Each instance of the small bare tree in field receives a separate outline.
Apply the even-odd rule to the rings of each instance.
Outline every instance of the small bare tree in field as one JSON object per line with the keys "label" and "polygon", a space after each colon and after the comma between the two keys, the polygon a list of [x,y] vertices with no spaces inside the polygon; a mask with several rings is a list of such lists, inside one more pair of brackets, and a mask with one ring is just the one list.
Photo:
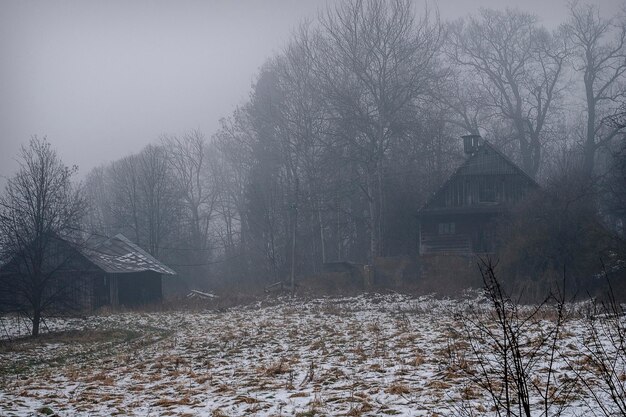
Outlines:
{"label": "small bare tree in field", "polygon": [[38,336],[43,315],[70,306],[77,284],[76,280],[66,280],[58,273],[69,263],[72,251],[68,251],[66,240],[76,234],[77,227],[85,209],[85,202],[78,188],[72,185],[71,178],[78,168],[65,166],[47,140],[33,137],[28,147],[22,147],[19,172],[8,180],[4,193],[0,198],[0,245],[2,266],[0,272],[0,300],[5,307],[27,315],[32,322],[32,336]]}
{"label": "small bare tree in field", "polygon": [[576,378],[564,378],[559,376],[559,355],[558,342],[565,323],[564,296],[551,294],[536,306],[523,306],[511,298],[496,275],[493,263],[489,260],[481,260],[480,267],[489,308],[486,312],[471,310],[461,318],[473,360],[472,365],[466,370],[471,381],[485,392],[497,416],[560,416],[572,397],[572,390],[576,384]]}

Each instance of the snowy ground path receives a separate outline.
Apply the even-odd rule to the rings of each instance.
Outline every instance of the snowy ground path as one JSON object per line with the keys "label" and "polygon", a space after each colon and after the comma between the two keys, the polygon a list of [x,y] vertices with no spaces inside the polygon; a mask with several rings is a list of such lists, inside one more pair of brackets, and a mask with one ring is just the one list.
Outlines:
{"label": "snowy ground path", "polygon": [[[28,416],[51,411],[60,416],[166,416],[294,416],[333,415],[367,416],[392,415],[415,416],[461,415],[463,407],[471,406],[476,415],[488,415],[488,403],[456,365],[471,353],[458,331],[460,324],[453,314],[466,308],[468,302],[409,297],[402,295],[370,295],[348,298],[331,298],[308,300],[286,300],[266,306],[261,303],[217,312],[124,313],[62,321],[50,322],[51,329],[64,330],[62,336],[0,346],[0,416]],[[563,349],[575,356],[577,335],[569,332],[562,339]],[[570,415],[576,415],[585,404],[582,400],[573,405]]]}

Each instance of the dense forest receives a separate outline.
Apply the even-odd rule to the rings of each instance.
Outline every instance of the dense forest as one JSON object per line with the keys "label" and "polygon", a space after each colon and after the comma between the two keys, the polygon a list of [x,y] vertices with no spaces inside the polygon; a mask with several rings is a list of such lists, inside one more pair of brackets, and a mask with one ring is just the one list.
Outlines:
{"label": "dense forest", "polygon": [[461,135],[476,132],[513,160],[546,190],[514,214],[501,254],[504,264],[532,276],[567,267],[592,272],[599,257],[610,263],[623,239],[626,216],[626,159],[625,124],[626,20],[622,15],[607,19],[596,5],[572,2],[561,26],[552,31],[542,26],[538,17],[518,10],[483,9],[479,14],[451,22],[442,21],[436,9],[416,7],[411,1],[367,1],[342,2],[321,12],[316,20],[300,23],[282,52],[270,58],[260,69],[248,100],[222,121],[218,132],[189,131],[157,138],[143,150],[90,171],[81,188],[89,207],[80,227],[82,231],[110,236],[121,232],[176,270],[189,287],[212,288],[228,285],[263,285],[296,276],[320,273],[323,263],[337,261],[369,263],[377,257],[416,254],[416,212],[463,160]]}

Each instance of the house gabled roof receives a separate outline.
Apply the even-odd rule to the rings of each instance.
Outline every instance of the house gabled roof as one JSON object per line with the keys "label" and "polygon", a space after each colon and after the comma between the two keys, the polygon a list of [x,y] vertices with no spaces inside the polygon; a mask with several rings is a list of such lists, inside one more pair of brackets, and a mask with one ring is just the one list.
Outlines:
{"label": "house gabled roof", "polygon": [[[461,176],[496,175],[518,175],[526,179],[532,186],[539,187],[538,183],[529,175],[509,158],[497,149],[487,141],[483,141],[480,147],[455,170],[436,192],[431,195],[423,206],[417,211],[420,213],[433,209],[432,205],[445,190],[454,179]],[[437,210],[442,210],[438,207]]]}
{"label": "house gabled roof", "polygon": [[115,236],[101,241],[95,244],[80,249],[81,254],[91,262],[104,271],[108,273],[130,273],[146,271],[151,271],[166,275],[174,275],[177,273],[165,265],[121,234]]}

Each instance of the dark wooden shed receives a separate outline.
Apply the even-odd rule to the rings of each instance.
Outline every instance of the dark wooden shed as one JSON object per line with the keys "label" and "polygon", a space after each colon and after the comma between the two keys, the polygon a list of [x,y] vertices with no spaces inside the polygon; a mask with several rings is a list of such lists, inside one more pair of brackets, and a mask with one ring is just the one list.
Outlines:
{"label": "dark wooden shed", "polygon": [[467,159],[433,195],[418,212],[419,226],[419,255],[437,254],[442,255],[462,255],[492,253],[495,248],[496,221],[504,213],[520,201],[532,190],[538,188],[538,184],[513,162],[489,143],[476,135],[463,136]]}
{"label": "dark wooden shed", "polygon": [[[47,283],[41,297],[55,301],[55,305],[62,305],[64,310],[91,310],[107,305],[116,306],[120,305],[131,306],[160,302],[162,298],[162,275],[175,275],[175,272],[121,234],[110,238],[95,237],[85,240],[70,240],[56,236],[46,237],[45,268],[43,272]],[[16,256],[0,268],[0,312],[21,311],[30,305],[28,298],[33,293],[28,289],[33,284],[29,277],[29,264],[27,256]]]}
{"label": "dark wooden shed", "polygon": [[119,305],[130,306],[154,303],[162,300],[162,275],[175,275],[175,272],[121,234],[114,237],[102,240],[95,244],[90,244],[80,249],[81,255],[94,266],[89,273],[89,291],[88,298],[93,309],[105,305],[115,306]]}

